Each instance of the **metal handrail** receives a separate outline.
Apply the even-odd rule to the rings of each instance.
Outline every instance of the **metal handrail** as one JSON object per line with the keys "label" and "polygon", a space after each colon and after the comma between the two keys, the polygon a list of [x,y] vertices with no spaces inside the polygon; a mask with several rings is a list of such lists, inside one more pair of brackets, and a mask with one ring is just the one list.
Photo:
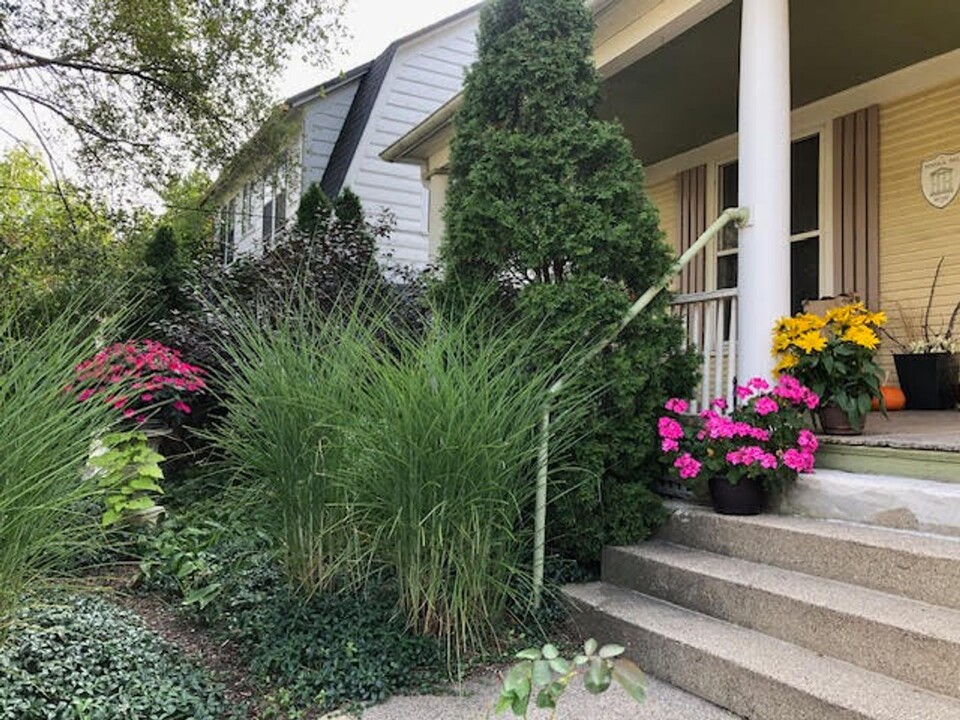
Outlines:
{"label": "metal handrail", "polygon": [[675,295],[670,302],[670,306],[677,306],[733,298],[738,296],[738,289],[736,287],[710,291]]}
{"label": "metal handrail", "polygon": [[706,245],[714,237],[729,223],[734,222],[739,228],[746,224],[749,218],[749,211],[745,208],[730,208],[725,210],[671,266],[658,282],[649,288],[635,301],[612,331],[578,359],[572,370],[559,378],[548,390],[541,423],[541,439],[539,448],[534,526],[535,536],[534,549],[532,600],[533,607],[538,609],[542,597],[545,554],[545,543],[550,417],[553,401],[580,368],[613,343],[619,335],[673,280]]}

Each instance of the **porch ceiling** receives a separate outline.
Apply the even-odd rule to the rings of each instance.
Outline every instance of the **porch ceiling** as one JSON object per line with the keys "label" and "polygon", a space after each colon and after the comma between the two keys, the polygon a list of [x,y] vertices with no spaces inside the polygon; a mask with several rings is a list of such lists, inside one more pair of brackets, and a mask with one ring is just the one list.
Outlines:
{"label": "porch ceiling", "polygon": [[[619,119],[624,125],[639,158],[649,165],[737,131],[740,0],[736,1],[651,54],[604,81],[603,116]],[[791,4],[791,63],[793,107],[798,107],[910,65],[960,47],[960,0],[842,0],[794,0]]]}

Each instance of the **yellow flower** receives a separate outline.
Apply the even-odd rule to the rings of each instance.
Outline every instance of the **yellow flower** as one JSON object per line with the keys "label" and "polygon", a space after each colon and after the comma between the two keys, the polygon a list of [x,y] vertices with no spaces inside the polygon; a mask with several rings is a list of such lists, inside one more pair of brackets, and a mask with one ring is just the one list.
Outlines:
{"label": "yellow flower", "polygon": [[774,373],[775,377],[779,377],[782,372],[796,366],[799,362],[799,358],[792,354],[784,354],[774,369]]}
{"label": "yellow flower", "polygon": [[870,315],[869,324],[879,327],[885,325],[887,322],[887,317],[884,312],[880,311]]}
{"label": "yellow flower", "polygon": [[866,308],[862,302],[856,302],[829,309],[826,314],[825,318],[828,323],[834,323],[840,325],[846,325],[850,324],[853,318],[866,312]]}
{"label": "yellow flower", "polygon": [[818,330],[810,330],[797,338],[794,344],[808,354],[812,352],[820,352],[826,347],[827,341]]}
{"label": "yellow flower", "polygon": [[865,348],[872,350],[878,346],[880,341],[875,332],[865,325],[852,325],[841,335],[841,340],[853,343]]}

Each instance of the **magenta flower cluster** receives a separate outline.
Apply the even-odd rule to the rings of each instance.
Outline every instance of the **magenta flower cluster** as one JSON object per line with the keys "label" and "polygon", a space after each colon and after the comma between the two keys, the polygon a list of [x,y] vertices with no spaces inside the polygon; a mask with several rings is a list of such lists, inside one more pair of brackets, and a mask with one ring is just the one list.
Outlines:
{"label": "magenta flower cluster", "polygon": [[193,411],[187,400],[206,390],[205,371],[184,361],[180,352],[153,340],[142,340],[110,345],[76,367],[74,381],[66,390],[76,393],[77,401],[85,402],[97,396],[121,413],[123,417],[139,424],[158,414],[166,420],[175,424]]}
{"label": "magenta flower cluster", "polygon": [[752,378],[746,385],[735,388],[738,405],[730,414],[726,414],[727,404],[723,398],[716,399],[696,417],[688,415],[689,403],[673,397],[664,406],[669,413],[658,419],[658,433],[664,457],[681,480],[690,481],[723,474],[734,482],[745,476],[762,478],[767,486],[779,488],[796,479],[797,474],[813,471],[818,443],[816,436],[808,427],[807,413],[819,406],[819,396],[792,377],[783,374],[774,386],[762,378]]}

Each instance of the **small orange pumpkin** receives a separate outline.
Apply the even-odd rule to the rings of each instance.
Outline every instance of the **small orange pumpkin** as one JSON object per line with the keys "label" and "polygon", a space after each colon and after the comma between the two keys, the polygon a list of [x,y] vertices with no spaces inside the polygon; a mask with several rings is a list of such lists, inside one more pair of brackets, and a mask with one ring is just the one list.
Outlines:
{"label": "small orange pumpkin", "polygon": [[[906,398],[902,390],[896,386],[889,386],[885,385],[880,388],[885,404],[887,411],[898,411],[904,409],[906,402]],[[871,403],[872,408],[875,412],[880,410],[878,399],[874,398]]]}

